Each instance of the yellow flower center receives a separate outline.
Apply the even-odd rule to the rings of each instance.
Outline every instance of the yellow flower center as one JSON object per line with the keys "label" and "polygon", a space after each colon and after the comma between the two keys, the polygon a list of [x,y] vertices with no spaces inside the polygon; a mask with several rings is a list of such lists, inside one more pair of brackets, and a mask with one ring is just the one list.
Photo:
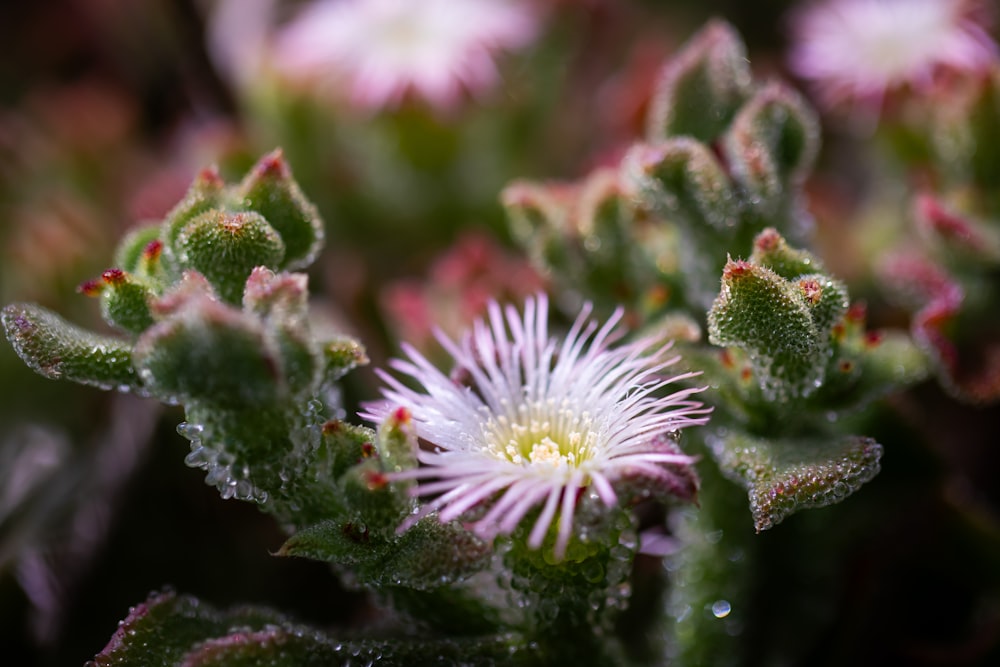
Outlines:
{"label": "yellow flower center", "polygon": [[488,450],[499,459],[523,465],[576,466],[592,457],[598,441],[598,434],[594,429],[593,420],[588,412],[578,412],[567,400],[559,404],[551,399],[547,401],[524,402],[500,415],[491,414],[483,423],[482,436]]}

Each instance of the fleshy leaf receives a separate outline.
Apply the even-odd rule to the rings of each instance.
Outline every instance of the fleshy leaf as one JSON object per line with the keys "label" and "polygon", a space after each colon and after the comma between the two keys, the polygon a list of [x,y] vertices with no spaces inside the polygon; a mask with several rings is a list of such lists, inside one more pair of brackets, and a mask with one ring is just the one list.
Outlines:
{"label": "fleshy leaf", "polygon": [[569,226],[570,210],[573,204],[572,197],[577,193],[574,187],[563,184],[548,185],[519,181],[506,186],[500,198],[508,216],[512,232],[537,265],[564,274],[572,274],[577,267],[577,262],[570,250],[571,246],[566,240],[572,235]]}
{"label": "fleshy leaf", "polygon": [[743,185],[752,201],[759,207],[758,214],[776,214],[783,203],[795,200],[786,196],[790,187],[798,185],[811,168],[818,149],[819,128],[815,116],[795,93],[782,84],[772,83],[761,87],[740,111],[726,135],[726,154],[735,179]]}
{"label": "fleshy leaf", "polygon": [[338,479],[350,468],[364,459],[375,456],[377,452],[374,444],[375,434],[371,429],[355,425],[339,420],[330,420],[322,425],[321,431],[324,456],[324,467],[318,472],[331,479]]}
{"label": "fleshy leaf", "polygon": [[585,292],[599,311],[610,312],[622,303],[635,303],[644,295],[652,296],[644,312],[658,310],[668,298],[670,289],[663,281],[676,265],[671,235],[675,228],[638,207],[634,197],[617,170],[604,167],[591,173],[582,182],[545,184],[514,183],[504,190],[502,200],[511,221],[512,230],[534,263],[566,290]]}
{"label": "fleshy leaf", "polygon": [[981,282],[972,290],[939,265],[923,257],[906,254],[897,254],[884,260],[879,268],[883,283],[893,295],[915,311],[911,325],[912,338],[934,364],[943,387],[958,399],[973,403],[991,403],[1000,399],[1000,345],[997,341],[1000,324],[996,319],[996,289],[988,282]]}
{"label": "fleshy leaf", "polygon": [[184,296],[174,312],[146,331],[135,345],[135,362],[146,383],[156,394],[187,400],[195,399],[225,406],[265,405],[284,395],[286,389],[282,376],[282,366],[278,351],[258,320],[218,301],[204,293],[191,293]]}
{"label": "fleshy leaf", "polygon": [[[493,636],[478,638],[416,640],[412,639],[388,640],[380,639],[335,641],[319,632],[295,626],[287,628],[274,627],[256,631],[238,631],[226,636],[210,639],[192,648],[178,667],[352,667],[358,665],[372,665],[405,667],[411,665],[462,665],[488,667],[498,664],[521,664],[510,656],[521,643],[512,636]],[[523,648],[524,661],[532,665],[533,649]]]}
{"label": "fleshy leaf", "polygon": [[194,598],[159,592],[133,609],[106,646],[86,667],[347,667],[352,665],[377,663],[387,667],[413,665],[448,664],[488,667],[497,664],[524,665],[539,664],[537,650],[517,635],[492,635],[445,639],[414,637],[340,640],[314,628],[295,623],[281,615],[263,608],[243,607],[222,612]]}
{"label": "fleshy leaf", "polygon": [[750,261],[769,268],[783,278],[792,279],[805,274],[824,272],[824,267],[821,261],[811,253],[803,249],[792,248],[775,228],[767,228],[755,237],[753,250]]}
{"label": "fleshy leaf", "polygon": [[629,150],[622,162],[622,177],[637,194],[643,208],[668,221],[679,229],[674,252],[677,258],[683,289],[688,302],[700,308],[708,308],[717,292],[718,276],[726,259],[720,248],[741,246],[739,236],[753,232],[743,228],[742,205],[736,188],[720,162],[709,146],[686,137],[677,137],[655,145],[640,144]]}
{"label": "fleshy leaf", "polygon": [[641,145],[634,147],[626,158],[630,173],[642,192],[664,212],[683,215],[692,220],[700,221],[719,232],[724,232],[737,224],[739,214],[731,181],[707,145],[687,138],[675,138],[653,146]]}
{"label": "fleshy leaf", "polygon": [[159,243],[160,226],[156,224],[147,224],[131,229],[119,243],[114,258],[114,265],[120,267],[125,271],[135,273],[138,269],[151,244]]}
{"label": "fleshy leaf", "polygon": [[161,238],[164,243],[165,259],[172,272],[178,276],[184,267],[182,259],[175,254],[176,241],[181,232],[192,219],[220,206],[225,187],[224,182],[215,167],[204,168],[198,173],[184,198],[169,212],[162,223]]}
{"label": "fleshy leaf", "polygon": [[856,491],[879,472],[883,447],[869,437],[847,436],[836,440],[817,437],[809,439],[767,440],[740,434],[712,437],[709,442],[713,455],[724,473],[747,489],[755,527],[758,532],[771,528],[799,510],[822,507],[838,503]]}
{"label": "fleshy leaf", "polygon": [[284,620],[279,614],[256,608],[239,608],[223,614],[189,596],[179,596],[171,592],[153,593],[146,601],[132,608],[127,618],[123,620],[105,648],[88,664],[93,667],[148,667],[156,665],[168,666],[181,664],[184,657],[192,647],[210,638],[225,635],[238,629],[261,629]]}
{"label": "fleshy leaf", "polygon": [[343,565],[350,565],[358,582],[373,586],[403,586],[420,590],[431,590],[456,582],[481,569],[489,563],[492,552],[488,545],[455,523],[442,524],[433,516],[419,522],[402,534],[369,531],[365,524],[354,522],[326,521],[296,533],[279,550],[278,555],[303,557]]}
{"label": "fleshy leaf", "polygon": [[726,22],[714,21],[701,30],[663,70],[655,92],[649,117],[648,136],[654,141],[673,136],[686,135],[708,142],[720,134],[729,123],[736,110],[748,94],[751,84],[751,75],[744,45],[735,30]]}
{"label": "fleshy leaf", "polygon": [[325,362],[324,372],[324,381],[329,382],[335,381],[356,367],[366,365],[369,361],[364,347],[355,339],[344,336],[326,342],[322,347],[322,351]]}
{"label": "fleshy leaf", "polygon": [[91,332],[71,324],[47,309],[29,304],[10,304],[2,310],[2,322],[6,335],[22,360],[33,370],[50,379],[64,379],[105,389],[145,392],[138,374],[133,364],[131,346],[125,341]]}

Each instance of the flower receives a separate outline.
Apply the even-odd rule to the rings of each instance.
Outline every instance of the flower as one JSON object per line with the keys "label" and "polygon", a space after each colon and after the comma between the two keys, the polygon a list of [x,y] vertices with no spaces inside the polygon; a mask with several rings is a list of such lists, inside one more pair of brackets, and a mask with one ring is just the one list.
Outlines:
{"label": "flower", "polygon": [[387,320],[399,339],[408,341],[417,349],[425,352],[433,345],[435,328],[450,334],[461,332],[485,312],[492,296],[501,295],[505,299],[522,299],[543,289],[543,279],[525,258],[509,253],[493,238],[478,232],[467,232],[460,236],[452,246],[434,260],[426,280],[402,280],[389,285],[383,292],[380,299]]}
{"label": "flower", "polygon": [[407,359],[392,360],[391,366],[424,388],[416,391],[383,371],[387,404],[365,416],[375,420],[393,405],[410,410],[417,438],[427,444],[415,453],[422,466],[391,474],[393,480],[417,480],[414,496],[436,496],[401,526],[402,531],[436,510],[442,523],[473,513],[476,518],[468,527],[485,540],[513,532],[534,507],[542,506],[529,534],[528,546],[537,549],[542,545],[559,512],[554,553],[561,560],[570,540],[578,495],[589,486],[609,508],[618,502],[617,484],[643,479],[671,490],[683,485],[677,480],[691,474],[692,457],[680,453],[675,441],[677,430],[706,422],[709,410],[690,397],[704,388],[688,388],[665,394],[665,387],[698,373],[664,376],[661,372],[679,360],[658,337],[646,337],[618,347],[610,346],[622,333],[615,328],[623,316],[620,308],[601,328],[589,316],[591,307],[586,305],[562,342],[548,336],[548,300],[542,296],[528,299],[522,316],[510,305],[504,311],[495,301],[488,305],[488,320],[478,320],[459,344],[439,333],[439,342],[455,360],[457,376],[446,377],[411,346],[403,346]]}
{"label": "flower", "polygon": [[937,72],[944,69],[962,72],[977,72],[986,69],[997,57],[997,48],[982,24],[978,4],[975,0],[828,0],[810,5],[792,15],[793,44],[789,57],[790,68],[800,76],[815,83],[822,101],[832,106],[847,100],[861,100],[879,107],[887,91],[907,85],[920,89],[928,87]]}
{"label": "flower", "polygon": [[278,36],[275,55],[277,68],[293,77],[343,85],[354,103],[368,111],[398,106],[408,91],[428,102],[433,108],[444,111],[454,108],[465,90],[478,95],[491,88],[499,77],[492,57],[496,51],[524,47],[536,32],[536,20],[523,3],[501,0],[319,0],[305,8]]}

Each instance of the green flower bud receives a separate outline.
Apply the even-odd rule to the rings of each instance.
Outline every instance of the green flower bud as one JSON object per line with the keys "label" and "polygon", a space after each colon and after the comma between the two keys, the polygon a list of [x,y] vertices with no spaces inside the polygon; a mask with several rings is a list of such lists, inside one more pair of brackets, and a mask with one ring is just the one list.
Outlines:
{"label": "green flower bud", "polygon": [[119,269],[109,269],[102,274],[103,288],[100,293],[102,314],[109,324],[129,333],[140,334],[154,323],[150,308],[150,301],[154,296],[151,289],[141,280]]}
{"label": "green flower bud", "polygon": [[262,215],[252,212],[229,213],[218,210],[212,210],[193,217],[175,238],[174,247],[178,264],[186,269],[193,269],[203,274],[213,286],[221,298],[228,303],[235,304],[241,303],[246,282],[254,267],[263,266],[274,269],[281,264],[285,249],[281,237]]}
{"label": "green flower bud", "polygon": [[276,150],[260,159],[239,186],[235,194],[242,206],[261,214],[280,236],[285,248],[283,259],[275,268],[295,269],[307,266],[315,260],[324,240],[323,226],[316,209],[305,197],[292,177],[291,172],[280,150]]}

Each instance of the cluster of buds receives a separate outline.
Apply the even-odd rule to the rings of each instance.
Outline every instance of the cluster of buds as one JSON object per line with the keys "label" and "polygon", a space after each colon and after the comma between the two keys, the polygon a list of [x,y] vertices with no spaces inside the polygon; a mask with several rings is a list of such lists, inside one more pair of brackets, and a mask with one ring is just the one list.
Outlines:
{"label": "cluster of buds", "polygon": [[845,284],[829,275],[819,259],[807,251],[793,248],[773,229],[766,229],[756,237],[749,260],[729,260],[723,270],[722,289],[708,314],[709,341],[725,349],[700,359],[722,397],[719,407],[727,411],[733,427],[708,439],[722,471],[746,487],[757,531],[771,527],[796,510],[839,502],[877,474],[883,447],[868,437],[841,434],[830,427],[841,414],[854,412],[893,389],[920,381],[927,371],[923,356],[904,334],[866,330],[864,306],[850,305]]}
{"label": "cluster of buds", "polygon": [[794,240],[801,240],[809,226],[799,187],[812,165],[818,146],[818,126],[814,114],[794,91],[777,81],[759,85],[752,80],[743,44],[731,27],[718,21],[705,27],[662,71],[654,93],[645,140],[633,146],[617,166],[596,171],[578,185],[516,183],[502,195],[516,234],[546,271],[598,301],[631,303],[639,316],[653,316],[668,306],[707,309],[718,290],[718,278],[725,261],[725,251],[747,253],[754,235],[771,225]]}
{"label": "cluster of buds", "polygon": [[[492,546],[456,522],[430,518],[412,523],[404,533],[397,529],[418,509],[408,481],[391,482],[391,476],[416,467],[417,438],[410,413],[401,408],[383,416],[377,430],[344,422],[335,383],[349,370],[367,361],[363,347],[353,338],[323,329],[310,315],[306,274],[294,271],[308,266],[321,250],[324,229],[314,206],[304,198],[279,151],[263,157],[240,183],[228,186],[213,168],[199,173],[184,199],[157,224],[142,226],[126,236],[117,250],[114,267],[80,286],[80,293],[99,299],[102,314],[117,336],[87,331],[34,304],[12,304],[3,309],[3,327],[18,354],[33,369],[46,377],[139,394],[184,407],[186,419],[177,429],[192,445],[185,462],[206,471],[206,481],[224,496],[254,502],[293,534],[278,555],[312,558],[343,567],[358,584],[378,589],[399,608],[440,609],[438,614],[422,614],[427,624],[448,623],[450,609],[467,595],[450,587],[492,563]],[[209,612],[198,623],[199,641],[176,636],[178,657],[213,641],[223,656],[229,641],[237,641],[255,656],[276,642],[303,641],[303,651],[332,656],[340,649],[316,634],[311,641],[286,620],[269,621],[263,634],[237,631]],[[147,646],[144,640],[130,640],[146,631],[156,634],[188,600],[165,593],[134,613],[135,632],[126,640],[113,639],[96,664],[117,663]],[[432,655],[445,645],[431,643],[414,647]],[[496,651],[505,644],[488,642],[483,650]],[[151,644],[166,651],[159,634]]]}
{"label": "cluster of buds", "polygon": [[[280,495],[287,468],[298,468],[316,451],[323,414],[337,408],[322,401],[330,384],[366,357],[357,341],[335,334],[320,338],[310,329],[306,275],[291,272],[311,264],[323,244],[323,227],[315,208],[303,197],[279,151],[263,157],[239,184],[227,185],[215,169],[203,169],[184,198],[160,223],[139,227],[124,238],[115,256],[115,267],[80,286],[81,293],[99,298],[104,319],[121,334],[113,336],[84,331],[39,306],[14,303],[3,310],[3,328],[26,364],[46,376],[132,392],[185,406],[188,423],[180,428],[194,443],[188,463],[207,469],[209,481],[224,495],[265,503]],[[281,514],[281,502],[275,501],[273,509]]]}
{"label": "cluster of buds", "polygon": [[[861,309],[850,306],[846,285],[829,274],[814,254],[792,247],[803,243],[811,223],[800,192],[818,151],[817,117],[795,92],[780,82],[756,83],[750,73],[744,45],[728,24],[709,24],[664,66],[653,94],[645,139],[627,151],[618,167],[596,170],[578,185],[515,183],[503,195],[514,232],[554,283],[568,285],[600,303],[624,303],[635,323],[666,331],[680,341],[689,368],[703,370],[713,390],[706,398],[717,407],[716,432],[727,434],[706,444],[724,473],[747,488],[757,530],[768,528],[796,510],[836,503],[875,475],[882,447],[867,439],[838,433],[833,423],[841,413],[860,408],[882,394],[921,379],[927,368],[922,355],[905,336],[866,334]],[[698,344],[703,327],[720,351]],[[746,438],[761,446],[744,446]],[[786,490],[770,499],[778,486]]]}

